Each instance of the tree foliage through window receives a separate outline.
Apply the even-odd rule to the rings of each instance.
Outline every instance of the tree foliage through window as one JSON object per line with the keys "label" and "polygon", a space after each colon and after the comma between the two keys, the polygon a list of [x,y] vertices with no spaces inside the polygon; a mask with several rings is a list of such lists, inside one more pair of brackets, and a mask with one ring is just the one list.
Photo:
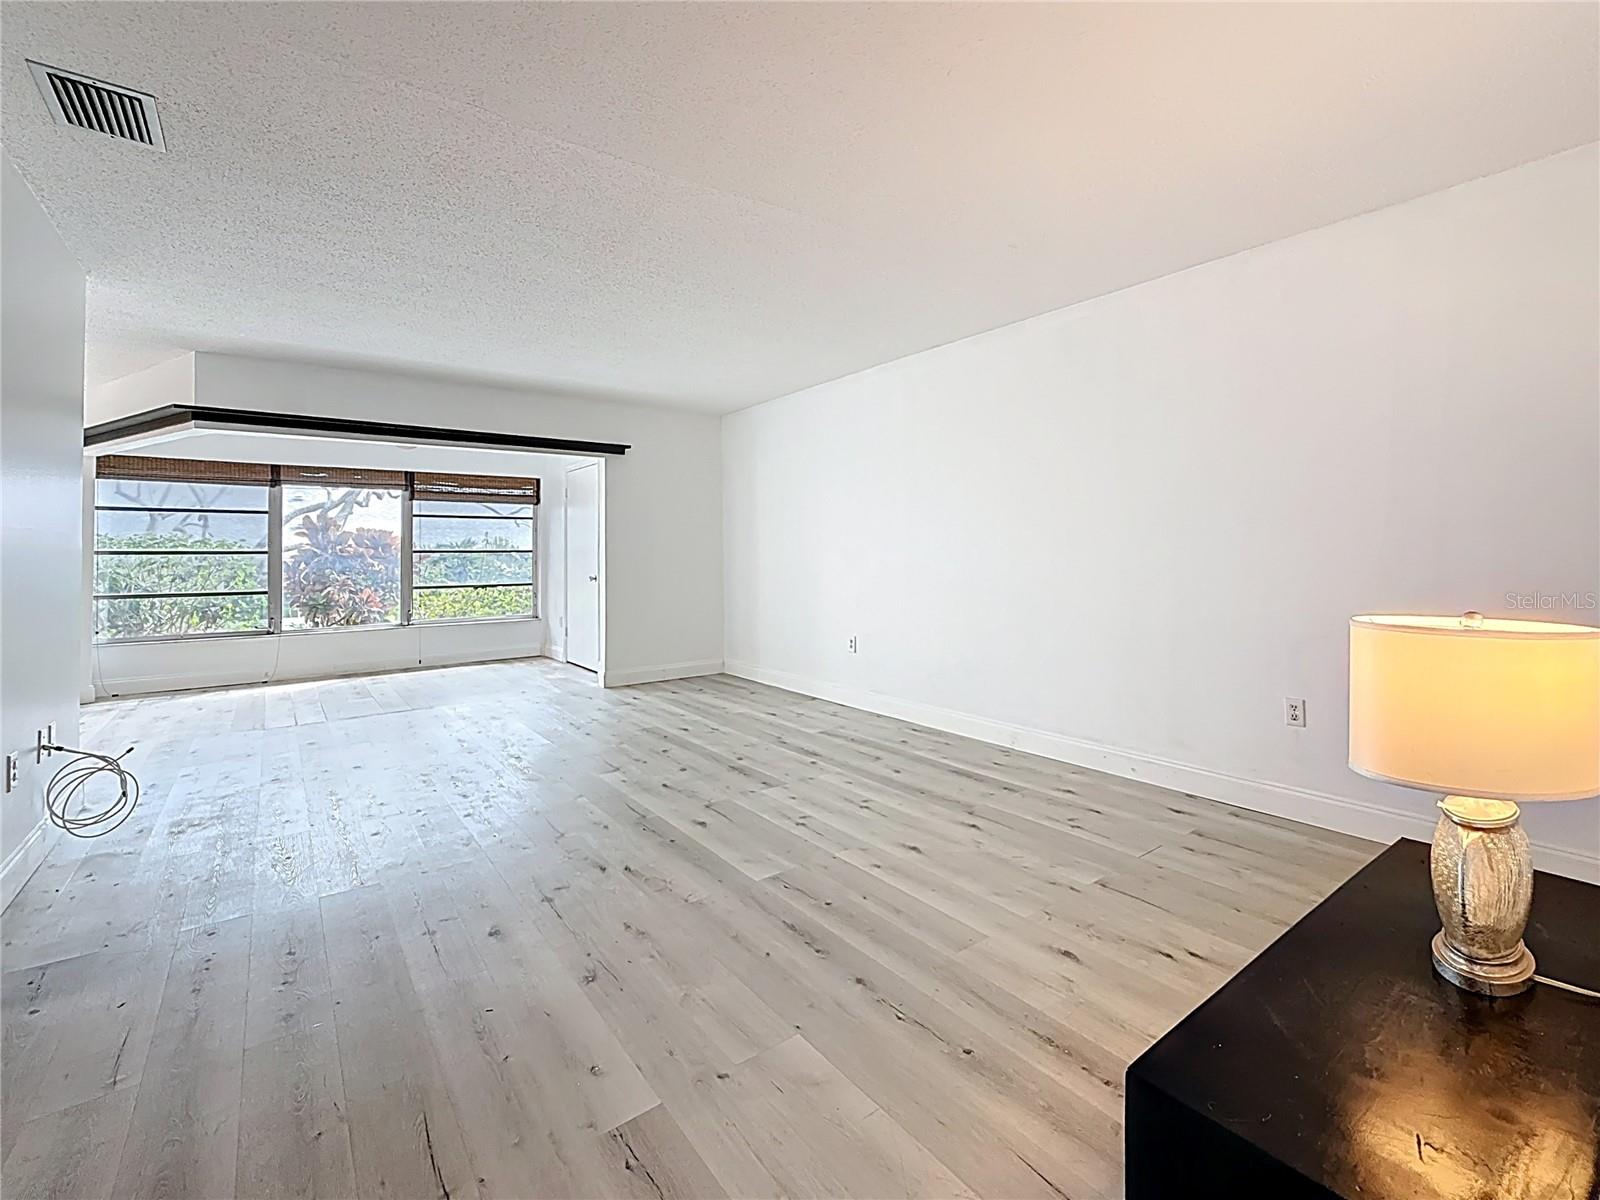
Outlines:
{"label": "tree foliage through window", "polygon": [[284,486],[283,596],[284,620],[287,628],[318,628],[398,623],[400,619],[400,492],[382,489]]}

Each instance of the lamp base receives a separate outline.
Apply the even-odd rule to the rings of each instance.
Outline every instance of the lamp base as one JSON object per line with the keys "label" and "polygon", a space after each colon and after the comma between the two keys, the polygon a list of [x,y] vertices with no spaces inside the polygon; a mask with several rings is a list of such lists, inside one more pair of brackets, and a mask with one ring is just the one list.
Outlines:
{"label": "lamp base", "polygon": [[1513,802],[1451,795],[1439,803],[1442,815],[1434,833],[1430,861],[1435,900],[1443,928],[1432,940],[1432,960],[1437,973],[1460,988],[1489,996],[1514,996],[1530,987],[1536,963],[1522,940],[1531,905],[1533,873],[1530,843],[1518,823],[1519,811]]}
{"label": "lamp base", "polygon": [[1518,994],[1531,986],[1536,962],[1524,945],[1511,962],[1504,964],[1491,964],[1467,958],[1449,946],[1442,930],[1432,938],[1431,948],[1433,965],[1440,976],[1462,989],[1490,996],[1508,996]]}

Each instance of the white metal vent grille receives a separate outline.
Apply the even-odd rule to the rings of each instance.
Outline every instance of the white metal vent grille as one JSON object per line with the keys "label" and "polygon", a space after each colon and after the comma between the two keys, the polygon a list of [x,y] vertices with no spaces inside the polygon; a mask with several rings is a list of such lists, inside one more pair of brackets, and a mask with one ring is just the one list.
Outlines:
{"label": "white metal vent grille", "polygon": [[56,123],[90,130],[160,150],[165,147],[154,96],[33,61],[27,63]]}

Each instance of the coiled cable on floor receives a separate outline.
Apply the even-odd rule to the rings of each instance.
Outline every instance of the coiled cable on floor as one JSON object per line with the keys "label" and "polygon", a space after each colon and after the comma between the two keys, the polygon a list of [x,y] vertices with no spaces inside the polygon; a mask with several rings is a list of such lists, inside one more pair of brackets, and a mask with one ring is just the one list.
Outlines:
{"label": "coiled cable on floor", "polygon": [[[47,745],[42,748],[52,752],[63,752],[75,756],[55,772],[46,788],[45,799],[49,818],[55,826],[76,837],[95,838],[112,832],[130,816],[138,803],[140,788],[137,778],[122,765],[122,760],[134,750],[133,746],[116,756],[58,745]],[[75,802],[81,800],[90,781],[104,774],[114,775],[119,784],[119,795],[101,810],[74,814],[70,811]]]}

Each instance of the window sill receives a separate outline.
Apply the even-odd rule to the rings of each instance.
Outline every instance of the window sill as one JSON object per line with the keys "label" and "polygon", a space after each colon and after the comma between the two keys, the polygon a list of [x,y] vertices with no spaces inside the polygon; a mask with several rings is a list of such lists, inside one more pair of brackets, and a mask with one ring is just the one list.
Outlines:
{"label": "window sill", "polygon": [[166,644],[229,641],[277,636],[270,630],[262,629],[184,635],[186,634],[131,638],[92,639],[92,648]]}
{"label": "window sill", "polygon": [[541,618],[536,614],[518,614],[520,615],[482,618],[450,618],[415,620],[410,623],[409,627],[469,626],[478,625],[496,625],[522,622],[527,623],[538,622]]}
{"label": "window sill", "polygon": [[504,625],[520,623],[537,624],[542,618],[536,614],[483,618],[459,618],[413,621],[407,624],[394,623],[288,629],[276,632],[269,630],[255,630],[187,635],[173,635],[139,638],[95,639],[92,643],[93,648],[154,645],[187,644],[287,636],[320,635],[445,627]]}

